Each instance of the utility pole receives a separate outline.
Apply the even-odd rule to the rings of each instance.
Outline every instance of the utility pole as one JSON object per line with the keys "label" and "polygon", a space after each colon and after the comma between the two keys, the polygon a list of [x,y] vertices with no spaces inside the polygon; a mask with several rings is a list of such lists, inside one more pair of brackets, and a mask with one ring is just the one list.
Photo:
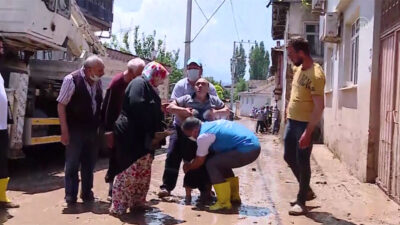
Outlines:
{"label": "utility pole", "polygon": [[192,8],[192,0],[187,0],[187,9],[186,28],[186,32],[185,45],[184,64],[184,71],[186,71],[187,67],[187,61],[188,61],[190,57],[190,53],[191,35],[191,26]]}
{"label": "utility pole", "polygon": [[[247,41],[243,41],[243,40],[241,41],[234,41],[233,44],[233,56],[231,59],[231,80],[230,99],[230,106],[231,110],[233,110],[234,98],[234,88],[235,82],[236,66],[237,60],[239,57],[237,56],[236,55],[236,44],[256,44],[256,42]],[[245,56],[240,56],[240,57],[244,57]]]}

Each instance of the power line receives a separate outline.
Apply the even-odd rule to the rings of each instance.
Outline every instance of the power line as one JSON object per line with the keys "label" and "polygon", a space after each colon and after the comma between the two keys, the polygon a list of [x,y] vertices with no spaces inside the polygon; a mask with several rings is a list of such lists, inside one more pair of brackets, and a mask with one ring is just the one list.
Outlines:
{"label": "power line", "polygon": [[220,8],[225,2],[227,0],[223,0],[223,1],[217,8],[206,22],[201,28],[195,36],[191,41],[192,42],[196,39],[201,32],[208,23],[217,12]]}
{"label": "power line", "polygon": [[236,32],[238,40],[239,42],[240,40],[240,36],[238,31],[237,24],[234,11],[232,0],[230,0],[232,14],[234,25]]}
{"label": "power line", "polygon": [[198,7],[205,18],[207,21],[208,19],[208,17],[207,17],[202,9],[197,1],[198,0],[195,0],[195,2]]}

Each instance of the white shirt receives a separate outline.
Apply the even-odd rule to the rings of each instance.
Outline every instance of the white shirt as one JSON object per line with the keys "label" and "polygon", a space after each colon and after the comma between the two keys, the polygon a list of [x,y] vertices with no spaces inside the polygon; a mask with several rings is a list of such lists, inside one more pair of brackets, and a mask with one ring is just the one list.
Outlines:
{"label": "white shirt", "polygon": [[1,74],[0,75],[0,130],[6,130],[7,128],[7,116],[8,106],[7,97],[4,84],[4,80]]}
{"label": "white shirt", "polygon": [[[66,105],[70,102],[71,98],[74,93],[75,89],[75,85],[74,83],[72,74],[69,74],[64,78],[57,101],[62,104]],[[86,79],[84,79],[84,82],[91,97],[92,103],[92,110],[94,115],[96,112],[97,104],[96,100],[97,88],[98,86],[102,87],[101,79],[96,83],[94,85],[90,85],[89,82],[88,83]],[[79,74],[84,78],[85,78],[84,72],[82,67]]]}
{"label": "white shirt", "polygon": [[197,139],[197,148],[196,155],[200,157],[204,157],[204,156],[208,155],[209,151],[209,147],[215,142],[216,138],[215,134],[205,133],[200,135],[199,135]]}

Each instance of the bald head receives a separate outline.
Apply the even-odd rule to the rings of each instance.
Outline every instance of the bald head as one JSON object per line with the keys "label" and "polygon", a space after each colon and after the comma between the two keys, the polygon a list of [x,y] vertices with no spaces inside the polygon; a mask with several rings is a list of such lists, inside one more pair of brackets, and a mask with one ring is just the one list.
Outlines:
{"label": "bald head", "polygon": [[104,63],[102,59],[96,55],[91,55],[93,56],[89,56],[84,62],[84,68],[87,69],[93,68],[96,67],[100,67],[100,66],[104,68]]}
{"label": "bald head", "polygon": [[130,60],[127,65],[127,69],[124,73],[125,77],[128,82],[137,77],[141,75],[143,70],[145,66],[145,62],[141,59],[139,58],[135,58],[131,60]]}
{"label": "bald head", "polygon": [[[99,57],[95,55],[92,55],[85,60],[83,66],[85,75],[93,81],[96,81],[101,78],[104,74],[104,64],[103,60]],[[98,78],[98,79],[96,78],[97,76]]]}
{"label": "bald head", "polygon": [[209,87],[210,85],[208,80],[204,78],[200,78],[196,81],[195,86],[196,96],[202,98],[206,97],[209,91]]}

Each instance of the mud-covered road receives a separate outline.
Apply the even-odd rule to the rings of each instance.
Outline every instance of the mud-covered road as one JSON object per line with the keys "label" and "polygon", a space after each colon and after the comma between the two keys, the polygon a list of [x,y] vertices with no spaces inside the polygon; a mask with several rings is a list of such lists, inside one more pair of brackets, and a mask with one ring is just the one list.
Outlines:
{"label": "mud-covered road", "polygon": [[[177,224],[215,224],[219,225],[232,224],[271,224],[288,225],[293,224],[306,225],[319,224],[330,225],[377,224],[400,225],[400,206],[389,200],[374,184],[362,184],[348,174],[341,163],[330,154],[323,146],[316,147],[313,154],[313,175],[311,184],[319,198],[309,203],[311,211],[307,216],[297,217],[288,216],[289,201],[296,196],[297,186],[295,179],[282,159],[282,147],[277,136],[263,135],[259,138],[262,144],[262,153],[257,161],[245,167],[235,170],[236,175],[240,176],[240,188],[243,204],[226,214],[221,214],[208,212],[202,207],[196,206],[196,199],[198,192],[193,193],[194,197],[191,204],[185,204],[182,183],[182,173],[179,178],[179,182],[171,197],[166,199],[160,199],[156,196],[160,184],[164,166],[165,154],[158,155],[153,163],[151,186],[147,199],[151,204],[153,208],[146,212],[131,213],[118,218],[108,215],[109,204],[106,199],[109,186],[103,182],[107,166],[107,159],[99,160],[95,174],[94,193],[100,200],[92,204],[84,204],[79,202],[74,208],[67,208],[64,202],[63,175],[63,162],[62,153],[43,158],[36,156],[34,160],[27,160],[13,165],[12,176],[8,194],[16,202],[20,204],[22,208],[5,211],[0,211],[0,223],[24,225],[83,224],[148,224],[153,225],[164,224],[168,225]],[[243,118],[240,122],[253,129],[254,121]]]}

